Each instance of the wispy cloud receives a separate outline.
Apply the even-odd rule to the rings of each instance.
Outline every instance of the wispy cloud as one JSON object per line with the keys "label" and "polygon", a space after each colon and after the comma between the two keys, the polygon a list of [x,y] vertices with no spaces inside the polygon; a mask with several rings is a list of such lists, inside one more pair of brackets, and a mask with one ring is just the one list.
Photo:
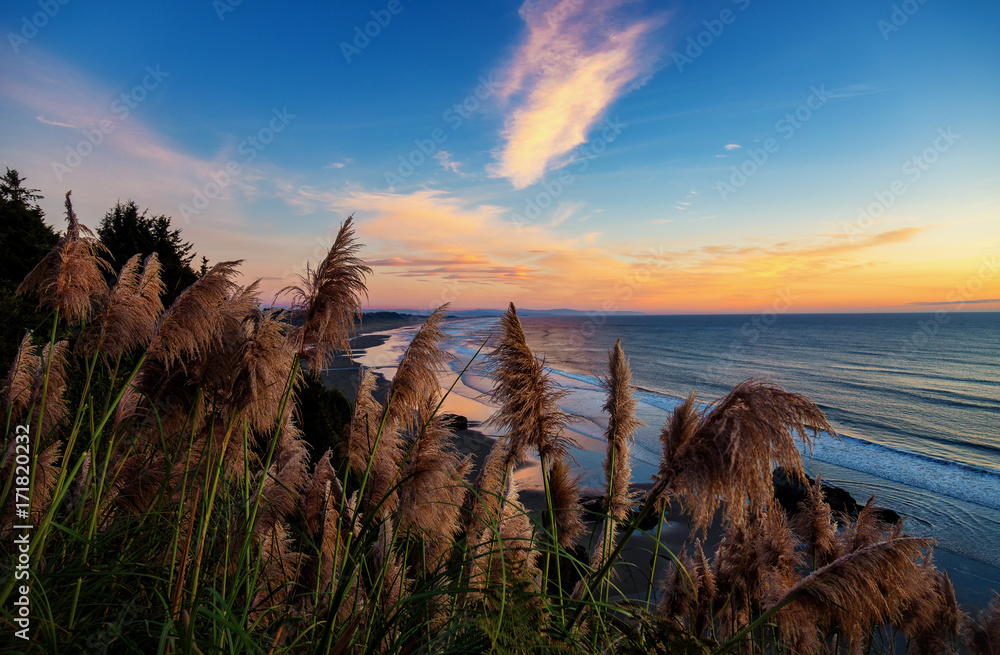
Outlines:
{"label": "wispy cloud", "polygon": [[74,128],[78,126],[67,123],[54,120],[47,119],[41,115],[36,116],[36,120],[44,124],[54,126],[70,128]]}
{"label": "wispy cloud", "polygon": [[953,305],[976,304],[995,304],[1000,303],[1000,298],[995,298],[991,299],[980,299],[951,301],[920,301],[907,303],[907,306],[940,306]]}
{"label": "wispy cloud", "polygon": [[658,49],[650,35],[666,20],[661,16],[627,19],[621,17],[627,3],[617,0],[586,2],[582,0],[528,0],[519,12],[528,31],[503,72],[499,97],[509,108],[501,135],[504,143],[492,153],[498,162],[488,168],[492,176],[508,178],[518,190],[537,182],[547,171],[565,164],[572,150],[586,141],[588,132],[616,99],[645,80],[656,64]]}
{"label": "wispy cloud", "polygon": [[738,144],[728,144],[724,146],[724,149],[728,151],[734,150],[742,148],[742,146]]}
{"label": "wispy cloud", "polygon": [[571,217],[578,211],[584,207],[585,203],[581,202],[564,202],[559,204],[553,212],[552,217],[551,224],[553,227],[562,224]]}
{"label": "wispy cloud", "polygon": [[452,159],[452,155],[447,151],[441,150],[434,154],[434,157],[445,170],[449,170],[456,174],[462,175],[463,173],[459,170],[460,164]]}
{"label": "wispy cloud", "polygon": [[[191,203],[193,191],[212,181],[235,155],[237,136],[221,144],[217,152],[204,156],[187,152],[148,121],[148,108],[141,103],[126,114],[114,107],[122,91],[77,69],[73,64],[37,48],[16,58],[0,50],[0,65],[8,74],[0,88],[0,99],[5,117],[20,117],[22,128],[7,134],[0,144],[0,158],[16,166],[32,187],[42,188],[45,196],[40,203],[50,222],[61,228],[61,196],[72,188],[75,209],[82,222],[93,229],[113,203],[131,198],[154,214],[172,217],[174,225],[183,229],[184,238],[195,243],[198,251],[214,261],[233,259],[266,262],[283,253],[295,254],[296,241],[285,231],[268,233],[267,225],[249,229],[251,222],[244,201],[252,202],[275,175],[274,169],[258,159],[252,165],[240,160],[242,169],[206,208],[188,223],[180,217],[180,203]],[[114,126],[95,147],[85,132],[95,132],[102,122]],[[77,151],[72,162],[66,154]],[[86,151],[77,145],[87,143]]]}
{"label": "wispy cloud", "polygon": [[[588,297],[594,288],[610,289],[636,266],[602,245],[600,232],[572,235],[555,229],[556,225],[539,223],[519,230],[508,221],[509,209],[441,190],[421,189],[409,192],[384,192],[355,187],[339,190],[327,190],[303,186],[290,190],[283,201],[301,210],[328,211],[338,214],[355,213],[360,238],[367,246],[376,275],[371,280],[370,297],[384,306],[423,306],[437,301],[443,287],[455,298],[455,306],[503,306],[509,301],[536,307],[563,305],[566,297]],[[563,220],[571,219],[582,205],[568,202],[556,209],[555,214]]]}

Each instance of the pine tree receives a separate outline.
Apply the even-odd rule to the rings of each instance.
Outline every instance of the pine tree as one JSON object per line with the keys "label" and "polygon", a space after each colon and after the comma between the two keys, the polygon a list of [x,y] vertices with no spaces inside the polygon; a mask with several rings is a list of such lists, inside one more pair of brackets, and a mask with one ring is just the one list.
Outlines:
{"label": "pine tree", "polygon": [[16,169],[7,168],[0,182],[0,289],[0,370],[7,371],[25,332],[39,327],[44,322],[44,314],[37,310],[38,300],[33,294],[26,296],[17,296],[14,292],[23,279],[55,244],[58,238],[54,230],[43,221],[44,213],[36,203],[42,197],[37,190],[24,186],[25,178],[20,177]]}
{"label": "pine tree", "polygon": [[113,266],[116,271],[134,254],[139,253],[144,257],[153,252],[157,252],[162,268],[162,277],[165,288],[163,299],[165,305],[169,305],[171,301],[198,278],[196,271],[190,265],[195,256],[192,244],[181,239],[180,230],[172,228],[170,219],[164,215],[148,216],[148,210],[139,213],[137,204],[132,199],[123,204],[119,202],[106,214],[97,228],[97,233],[102,243],[109,250]]}

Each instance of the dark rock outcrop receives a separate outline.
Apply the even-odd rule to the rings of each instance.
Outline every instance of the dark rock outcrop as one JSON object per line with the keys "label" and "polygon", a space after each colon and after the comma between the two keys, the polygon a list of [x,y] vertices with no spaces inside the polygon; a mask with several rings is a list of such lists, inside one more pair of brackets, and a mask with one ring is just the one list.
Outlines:
{"label": "dark rock outcrop", "polygon": [[[775,496],[784,509],[792,516],[799,511],[799,504],[806,500],[808,493],[807,486],[791,479],[782,468],[778,466],[773,473],[773,480]],[[865,505],[860,504],[844,489],[823,483],[822,490],[824,500],[829,504],[835,515],[845,515],[851,518],[856,518],[859,512]],[[891,524],[898,523],[901,519],[898,513],[890,509],[878,508],[881,521]],[[813,486],[816,480],[807,476],[809,486]]]}
{"label": "dark rock outcrop", "polygon": [[[581,496],[580,504],[584,511],[583,517],[585,521],[593,521],[598,520],[607,515],[607,500],[605,495]],[[651,511],[638,525],[639,530],[650,530],[656,527],[659,520],[659,512]],[[646,494],[635,499],[635,503],[622,525],[631,521],[637,513],[642,512],[645,504]]]}
{"label": "dark rock outcrop", "polygon": [[444,426],[453,430],[465,430],[469,429],[469,423],[467,418],[463,416],[454,414],[444,414],[441,418]]}

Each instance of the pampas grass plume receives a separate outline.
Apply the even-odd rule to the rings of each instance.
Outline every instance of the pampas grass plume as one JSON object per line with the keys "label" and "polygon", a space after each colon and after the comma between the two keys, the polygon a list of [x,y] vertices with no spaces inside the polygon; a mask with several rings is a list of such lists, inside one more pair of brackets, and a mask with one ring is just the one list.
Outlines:
{"label": "pampas grass plume", "polygon": [[353,215],[343,223],[327,255],[315,270],[307,268],[305,276],[299,276],[300,284],[281,289],[278,295],[291,294],[293,316],[303,321],[294,334],[300,356],[308,369],[318,374],[336,351],[350,352],[349,336],[353,331],[354,319],[362,314],[362,298],[367,298],[366,276],[372,273],[357,255],[362,246],[354,241]]}
{"label": "pampas grass plume", "polygon": [[96,239],[88,228],[79,224],[70,199],[71,191],[67,191],[65,200],[67,227],[66,231],[53,248],[24,279],[17,289],[18,294],[34,290],[39,292],[41,306],[59,310],[60,315],[68,322],[84,320],[91,314],[94,305],[106,297],[108,291],[103,272],[111,268],[100,255],[107,252],[106,248]]}

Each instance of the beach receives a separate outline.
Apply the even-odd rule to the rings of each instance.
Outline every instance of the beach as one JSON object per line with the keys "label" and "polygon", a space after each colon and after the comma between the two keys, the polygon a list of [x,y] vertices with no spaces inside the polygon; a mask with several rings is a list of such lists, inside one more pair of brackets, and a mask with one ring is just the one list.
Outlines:
{"label": "beach", "polygon": [[[449,370],[441,378],[442,393],[448,392],[440,411],[468,418],[469,429],[455,430],[454,445],[459,452],[473,455],[476,467],[480,466],[497,437],[482,429],[482,423],[495,411],[483,394],[492,388],[491,381],[481,364],[482,356],[466,367],[481,340],[452,341],[448,348],[454,357]],[[381,378],[380,385],[384,389],[395,372],[395,367],[418,326],[413,325],[358,335],[352,342],[354,358],[340,357],[323,376],[327,384],[340,388],[352,400],[359,368],[363,365]],[[599,389],[574,389],[563,408],[577,415],[567,431],[577,444],[571,451],[574,460],[573,473],[582,476],[582,496],[602,496],[604,483],[602,467],[606,446],[600,435],[604,428],[598,411],[602,403]],[[934,551],[934,563],[947,573],[955,587],[956,597],[963,611],[974,612],[986,607],[992,599],[992,589],[1000,590],[1000,568],[939,546]],[[627,597],[644,597],[653,544],[652,530],[635,532],[623,551],[623,563],[616,567],[620,592]],[[531,460],[519,467],[515,474],[521,501],[529,512],[536,514],[545,505],[539,462]],[[664,571],[666,564],[664,547],[676,553],[691,543],[691,532],[684,518],[674,511],[662,528],[659,571]],[[640,497],[649,487],[649,479],[655,471],[655,462],[648,454],[633,451],[633,488]],[[647,417],[646,433],[658,431],[662,423],[662,414]],[[718,542],[720,531],[717,525],[709,531],[706,550]],[[920,523],[908,521],[908,532],[920,537]],[[908,514],[907,508],[879,502],[881,506]],[[570,386],[575,380],[552,374],[560,383]],[[854,500],[863,505],[867,498],[855,495]],[[459,328],[462,321],[455,321],[452,328]]]}

